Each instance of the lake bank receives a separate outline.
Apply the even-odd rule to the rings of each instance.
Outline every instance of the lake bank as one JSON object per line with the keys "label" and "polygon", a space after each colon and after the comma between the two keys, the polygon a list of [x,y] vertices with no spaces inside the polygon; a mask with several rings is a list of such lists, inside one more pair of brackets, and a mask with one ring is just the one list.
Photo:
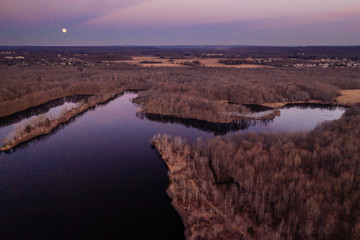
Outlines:
{"label": "lake bank", "polygon": [[[196,128],[206,132],[211,132],[217,135],[224,135],[230,132],[234,132],[256,126],[260,127],[261,125],[265,126],[276,118],[280,116],[281,112],[286,113],[298,115],[297,110],[293,113],[291,109],[284,111],[285,108],[299,107],[315,109],[314,116],[317,116],[316,109],[327,109],[325,108],[337,109],[338,107],[331,105],[327,105],[311,103],[309,104],[299,104],[287,105],[282,109],[273,110],[256,105],[245,105],[252,111],[241,116],[231,117],[231,121],[220,121],[216,122],[201,120],[193,118],[183,118],[175,116],[160,114],[154,114],[137,112],[136,116],[140,118],[145,118],[154,121],[166,123],[178,123]],[[89,101],[84,103],[78,107],[72,109],[55,119],[46,119],[46,117],[38,116],[45,119],[38,120],[34,119],[35,124],[29,124],[25,122],[19,129],[16,129],[16,133],[8,136],[3,145],[0,151],[7,151],[16,146],[39,136],[48,134],[59,125],[68,121],[77,115],[84,112],[88,109],[105,102],[109,101],[126,90],[121,89],[110,94],[105,94],[93,97],[91,97]],[[314,124],[310,122],[310,127]],[[133,89],[130,91],[139,91]],[[278,127],[282,128],[285,126],[280,126]],[[297,125],[294,129],[298,129]],[[285,131],[292,131],[289,129]],[[324,120],[327,118],[325,115]],[[320,120],[315,120],[315,122]]]}
{"label": "lake bank", "polygon": [[[321,124],[310,132],[274,134],[237,134],[226,137],[218,137],[204,142],[200,139],[196,144],[186,144],[183,138],[157,134],[151,142],[167,165],[170,184],[166,192],[172,200],[172,204],[181,216],[186,229],[185,233],[186,239],[278,239],[281,235],[285,239],[293,239],[296,235],[300,240],[309,237],[331,239],[358,239],[358,222],[352,221],[359,210],[357,185],[359,178],[356,174],[359,163],[356,157],[351,159],[347,158],[359,152],[359,137],[360,105],[350,109],[338,120]],[[324,189],[335,189],[337,190],[324,193]],[[347,185],[346,189],[337,187]]]}
{"label": "lake bank", "polygon": [[[172,140],[166,136],[162,136],[161,139],[156,139],[151,142],[168,168],[169,186],[166,191],[168,195],[172,200],[172,205],[181,217],[185,228],[185,238],[189,240],[200,239],[215,239],[219,240],[236,239],[250,239],[250,235],[247,232],[247,226],[246,222],[251,222],[247,219],[239,218],[235,221],[233,217],[233,212],[227,210],[220,201],[222,193],[214,186],[216,182],[206,162],[202,167],[196,163],[192,163],[194,159],[194,151],[189,147],[181,148],[181,142],[178,149],[175,144],[171,144]],[[195,171],[195,164],[202,169],[199,171]],[[205,182],[204,176],[209,180]],[[213,194],[209,196],[209,192]],[[178,139],[173,141],[180,141]]]}
{"label": "lake bank", "polygon": [[[0,152],[3,151],[7,151],[22,143],[23,143],[37,137],[48,134],[54,129],[60,125],[67,122],[78,115],[99,104],[102,104],[113,99],[120,94],[126,91],[132,91],[127,89],[119,89],[110,93],[93,96],[93,97],[88,99],[79,106],[71,109],[72,110],[67,111],[55,119],[49,120],[51,119],[42,119],[33,126],[27,125],[23,131],[19,134],[15,136],[11,139],[5,140],[5,144],[0,148]],[[136,91],[138,89],[132,89]]]}
{"label": "lake bank", "polygon": [[193,134],[203,136],[211,136],[179,125],[162,124],[139,119],[135,116],[136,108],[129,100],[137,94],[126,92],[114,99],[89,109],[56,128],[50,133],[19,145],[7,152],[0,152],[0,200],[3,206],[0,210],[0,237],[6,239],[90,239],[97,235],[107,239],[139,239],[184,240],[184,229],[180,218],[171,205],[165,190],[168,185],[165,165],[149,146],[149,139],[157,132],[170,132],[174,134]]}
{"label": "lake bank", "polygon": [[[51,239],[54,234],[66,240],[74,236],[92,237],[94,232],[101,233],[110,238],[150,239],[184,239],[184,229],[180,218],[172,206],[166,192],[168,181],[167,171],[164,163],[150,147],[149,140],[156,133],[183,137],[187,143],[195,143],[200,138],[207,140],[213,139],[220,131],[207,129],[199,122],[190,125],[185,122],[161,121],[136,116],[136,106],[130,101],[138,94],[127,93],[90,109],[56,128],[51,133],[19,145],[7,153],[0,153],[0,199],[3,203],[4,208],[0,209],[0,220],[5,224],[1,226],[18,239],[31,238],[42,238]],[[282,109],[281,115],[270,121],[254,121],[241,127],[228,130],[220,134],[230,136],[238,132],[271,132],[312,130],[320,121],[339,119],[345,109],[308,108],[293,107],[289,109]],[[29,226],[18,231],[19,226]],[[142,232],[137,231],[140,225]],[[25,183],[19,185],[19,181]]]}

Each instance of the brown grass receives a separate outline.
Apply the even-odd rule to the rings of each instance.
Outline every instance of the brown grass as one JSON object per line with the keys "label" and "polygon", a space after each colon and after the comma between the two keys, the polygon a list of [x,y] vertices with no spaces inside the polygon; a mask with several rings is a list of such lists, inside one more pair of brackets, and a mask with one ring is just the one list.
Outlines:
{"label": "brown grass", "polygon": [[[222,67],[239,68],[273,68],[272,66],[260,65],[254,64],[250,64],[232,65],[227,65],[219,63],[218,61],[222,59],[220,58],[209,58],[205,59],[198,59],[201,63],[202,64],[207,67]],[[192,59],[195,60],[197,59]],[[191,59],[190,61],[192,61]]]}
{"label": "brown grass", "polygon": [[286,104],[290,104],[303,103],[322,103],[319,101],[314,100],[311,100],[307,101],[299,101],[285,102],[281,102],[267,103],[261,104],[264,106],[274,108],[276,109],[284,107]]}
{"label": "brown grass", "polygon": [[[169,59],[164,59],[156,57],[148,56],[140,57],[133,57],[133,59],[131,60],[123,60],[111,61],[119,63],[124,62],[128,63],[142,66],[147,67],[151,67],[155,66],[162,67],[188,67],[179,63],[181,62],[172,63],[167,60]],[[151,61],[162,62],[160,63],[153,64],[151,63],[144,63],[146,64],[139,63],[143,61]]]}
{"label": "brown grass", "polygon": [[337,99],[336,99],[339,104],[347,105],[351,105],[360,102],[360,89],[356,89],[352,90],[340,90],[340,92],[341,96],[337,97]]}
{"label": "brown grass", "polygon": [[[134,58],[131,60],[123,60],[111,61],[114,62],[124,62],[139,65],[146,67],[151,67],[155,66],[162,67],[189,67],[181,64],[185,62],[199,61],[201,62],[201,66],[210,67],[215,67],[236,68],[274,68],[271,66],[252,64],[231,65],[227,65],[217,62],[222,59],[220,58],[208,58],[204,59],[200,58],[178,59],[173,59],[173,62],[170,62],[169,59],[165,59],[156,57],[148,56],[140,56],[136,57],[132,57]],[[162,63],[150,64],[141,64],[142,61],[153,61],[160,62]]]}

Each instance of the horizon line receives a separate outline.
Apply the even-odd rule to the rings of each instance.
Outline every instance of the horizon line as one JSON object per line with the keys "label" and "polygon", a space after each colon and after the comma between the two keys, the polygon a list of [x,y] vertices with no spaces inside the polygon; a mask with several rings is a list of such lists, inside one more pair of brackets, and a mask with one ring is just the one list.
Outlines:
{"label": "horizon line", "polygon": [[360,43],[359,45],[262,45],[232,44],[207,44],[203,45],[199,44],[178,44],[160,45],[162,44],[156,45],[130,45],[132,44],[116,45],[112,44],[110,45],[0,45],[0,48],[7,47],[360,47]]}

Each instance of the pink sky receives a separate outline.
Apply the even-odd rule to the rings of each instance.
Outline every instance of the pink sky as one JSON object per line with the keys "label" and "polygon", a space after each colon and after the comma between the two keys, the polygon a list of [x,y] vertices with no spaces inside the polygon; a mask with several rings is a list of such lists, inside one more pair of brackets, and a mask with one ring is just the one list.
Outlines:
{"label": "pink sky", "polygon": [[[282,29],[300,26],[308,26],[314,24],[327,24],[334,23],[339,26],[352,25],[345,28],[357,30],[360,26],[354,19],[360,17],[360,0],[304,0],[300,1],[282,0],[253,0],[247,1],[237,0],[119,0],[6,0],[1,3],[0,13],[0,36],[0,44],[5,44],[4,41],[8,41],[20,31],[27,27],[36,29],[43,34],[53,27],[59,29],[65,26],[70,30],[68,36],[72,30],[77,31],[82,30],[97,31],[115,28],[119,31],[133,29],[154,28],[158,29],[181,28],[183,32],[186,27],[192,28],[206,25],[206,29],[221,24],[231,26],[239,25],[246,28],[251,27],[255,29]],[[332,29],[336,31],[341,29]]]}
{"label": "pink sky", "polygon": [[318,15],[324,15],[331,13],[336,18],[338,14],[348,11],[355,12],[360,14],[360,1],[348,0],[337,1],[331,0],[304,0],[300,1],[282,0],[254,0],[250,1],[232,0],[224,0],[220,1],[208,0],[153,0],[151,1],[143,1],[138,4],[116,10],[90,20],[87,24],[97,24],[126,25],[130,23],[137,25],[169,25],[202,24],[229,22],[275,18],[311,18],[315,20]]}

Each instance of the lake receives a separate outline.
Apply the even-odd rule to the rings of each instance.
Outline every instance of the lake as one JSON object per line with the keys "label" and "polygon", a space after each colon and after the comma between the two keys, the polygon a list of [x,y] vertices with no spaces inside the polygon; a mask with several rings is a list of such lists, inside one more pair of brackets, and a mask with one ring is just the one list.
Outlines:
{"label": "lake", "polygon": [[[281,115],[272,120],[260,121],[240,121],[227,125],[211,124],[200,121],[169,118],[153,115],[136,114],[136,107],[130,100],[137,94],[128,92],[105,104],[103,104],[78,116],[66,124],[60,126],[50,135],[40,137],[17,147],[9,153],[0,153],[0,239],[73,239],[88,238],[111,239],[183,239],[184,228],[180,218],[171,205],[171,201],[166,194],[168,183],[166,166],[151,147],[150,140],[156,133],[163,133],[182,136],[189,142],[194,142],[199,137],[206,139],[219,135],[233,134],[240,131],[245,132],[253,131],[258,132],[309,131],[322,121],[339,119],[346,109],[341,107],[299,106],[290,106],[281,110]],[[26,120],[29,116],[7,123],[1,118],[0,132]],[[54,107],[60,110],[63,106],[70,107],[73,102],[65,102]]]}

